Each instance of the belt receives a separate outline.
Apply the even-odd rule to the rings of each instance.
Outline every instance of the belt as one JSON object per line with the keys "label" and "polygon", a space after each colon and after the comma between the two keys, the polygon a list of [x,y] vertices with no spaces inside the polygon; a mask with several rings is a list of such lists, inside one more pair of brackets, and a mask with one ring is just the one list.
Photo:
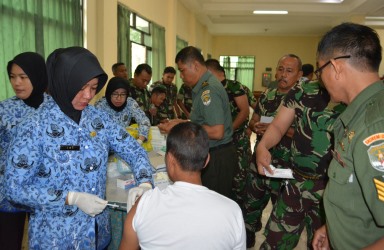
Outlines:
{"label": "belt", "polygon": [[319,180],[326,179],[327,177],[323,175],[309,175],[301,171],[296,168],[293,168],[292,171],[296,174],[300,176],[305,179],[314,180]]}
{"label": "belt", "polygon": [[217,151],[217,150],[225,148],[229,146],[233,145],[232,142],[233,141],[223,144],[218,145],[210,148],[209,150],[210,152]]}

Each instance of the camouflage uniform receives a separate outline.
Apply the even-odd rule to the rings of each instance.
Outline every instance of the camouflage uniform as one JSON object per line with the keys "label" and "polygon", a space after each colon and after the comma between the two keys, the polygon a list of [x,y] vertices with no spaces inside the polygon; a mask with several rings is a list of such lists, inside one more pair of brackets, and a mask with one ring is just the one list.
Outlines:
{"label": "camouflage uniform", "polygon": [[[135,100],[138,104],[141,110],[143,110],[146,114],[150,107],[150,96],[149,92],[146,88],[144,89],[140,89],[135,86],[133,82],[133,78],[132,78],[128,80],[129,82],[129,91],[128,96]],[[133,119],[132,119],[131,124],[137,122]]]}
{"label": "camouflage uniform", "polygon": [[252,107],[257,103],[257,101],[254,95],[253,96],[253,92],[246,86],[242,84],[243,87],[246,94],[248,98],[249,106]]}
{"label": "camouflage uniform", "polygon": [[[176,116],[174,104],[176,102],[177,94],[177,86],[174,84],[168,85],[161,81],[157,81],[151,85],[151,90],[155,87],[160,86],[165,88],[166,90],[166,99],[163,103],[159,108],[159,112],[163,113],[165,112],[165,118],[173,119],[177,118]],[[164,117],[164,115],[161,116]]]}
{"label": "camouflage uniform", "polygon": [[[192,89],[186,85],[184,84],[183,83],[179,90],[177,97],[177,100],[181,100],[184,104],[184,105],[189,112],[191,112],[192,102]],[[182,117],[183,119],[187,119],[186,115],[183,112]]]}
{"label": "camouflage uniform", "polygon": [[[246,133],[247,123],[248,125],[248,119],[233,132],[233,142],[236,147],[238,158],[238,165],[235,171],[234,179],[233,184],[233,192],[235,196],[235,200],[239,205],[243,212],[245,211],[244,207],[246,195],[245,191],[246,181],[247,174],[251,158],[251,149],[250,142],[249,138]],[[226,79],[222,82],[225,88],[229,98],[232,121],[234,121],[240,111],[235,101],[235,97],[242,96],[246,94],[242,84],[236,81]]]}
{"label": "camouflage uniform", "polygon": [[[145,112],[150,121],[151,125],[151,126],[155,126],[159,124],[160,122],[161,121],[168,118],[168,115],[164,108],[164,106],[159,106],[161,107],[155,107],[157,108],[157,112],[155,116],[152,116],[148,109],[146,112]],[[154,106],[154,104],[149,104],[151,109],[152,105]]]}
{"label": "camouflage uniform", "polygon": [[293,249],[298,243],[302,231],[306,226],[307,232],[307,246],[310,250],[314,231],[324,224],[324,210],[322,206],[322,198],[327,179],[326,172],[332,156],[331,152],[333,139],[333,123],[340,113],[333,107],[329,104],[330,96],[324,88],[320,87],[319,83],[315,83],[299,84],[291,89],[283,103],[285,107],[295,110],[295,115],[294,124],[296,129],[292,139],[291,152],[291,166],[293,173],[294,179],[287,181],[280,191],[265,230],[266,239],[263,243],[260,249]]}
{"label": "camouflage uniform", "polygon": [[[280,189],[281,180],[279,179],[266,177],[258,174],[255,164],[256,160],[256,154],[255,151],[252,155],[249,172],[247,178],[246,195],[247,193],[247,201],[245,206],[246,212],[244,219],[247,230],[252,232],[256,232],[260,230],[262,226],[261,223],[261,219],[263,210],[271,199],[273,204],[275,203]],[[261,95],[258,103],[254,111],[257,115],[262,116],[275,117],[287,93],[280,93],[277,89],[269,88]],[[280,142],[275,147],[270,150],[272,157],[272,164],[277,168],[290,168],[290,157],[291,137],[283,136]],[[261,136],[257,134],[257,142],[261,140]]]}

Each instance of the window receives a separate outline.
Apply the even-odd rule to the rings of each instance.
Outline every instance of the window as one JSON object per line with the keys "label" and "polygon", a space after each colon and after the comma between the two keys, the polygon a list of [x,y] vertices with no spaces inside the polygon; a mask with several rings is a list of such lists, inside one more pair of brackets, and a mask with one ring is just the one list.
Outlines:
{"label": "window", "polygon": [[[188,46],[188,42],[184,40],[177,36],[176,39],[176,54],[182,49]],[[180,77],[180,72],[177,70],[175,71],[177,72],[175,78],[176,85],[177,85],[179,89],[183,83]],[[177,67],[175,68],[177,69]]]}
{"label": "window", "polygon": [[226,78],[236,80],[240,82],[251,90],[253,91],[254,74],[254,70],[255,60],[254,56],[220,56],[220,64],[224,67],[226,74]]}
{"label": "window", "polygon": [[140,17],[135,13],[131,12],[130,17],[130,30],[131,52],[131,70],[132,75],[138,65],[142,63],[147,63],[151,65],[152,51],[151,23]]}
{"label": "window", "polygon": [[134,71],[139,64],[148,63],[152,68],[152,80],[155,81],[160,79],[164,68],[165,68],[165,29],[162,27],[154,23],[147,20],[136,13],[121,5],[118,5],[118,61],[127,64],[128,74],[132,77]]}
{"label": "window", "polygon": [[[2,44],[0,47],[0,69],[4,72],[8,61],[18,54],[25,51],[34,51],[46,58],[54,49],[72,46],[83,46],[83,0],[77,0],[54,1],[48,0],[21,0],[17,1],[11,0],[2,0],[0,11],[0,40]],[[7,75],[6,74],[0,74],[0,100],[15,96]]]}

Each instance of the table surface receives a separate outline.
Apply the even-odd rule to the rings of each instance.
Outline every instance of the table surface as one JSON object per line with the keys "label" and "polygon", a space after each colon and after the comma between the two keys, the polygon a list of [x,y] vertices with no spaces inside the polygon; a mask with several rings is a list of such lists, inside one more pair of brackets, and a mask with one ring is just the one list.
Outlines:
{"label": "table surface", "polygon": [[[109,201],[126,203],[129,190],[128,188],[127,190],[120,188],[118,188],[116,182],[118,178],[123,178],[124,180],[124,175],[119,175],[121,176],[111,177],[107,177],[106,195],[106,199]],[[155,168],[164,164],[164,156],[161,155],[153,151],[149,152],[148,151],[148,155],[151,163]]]}

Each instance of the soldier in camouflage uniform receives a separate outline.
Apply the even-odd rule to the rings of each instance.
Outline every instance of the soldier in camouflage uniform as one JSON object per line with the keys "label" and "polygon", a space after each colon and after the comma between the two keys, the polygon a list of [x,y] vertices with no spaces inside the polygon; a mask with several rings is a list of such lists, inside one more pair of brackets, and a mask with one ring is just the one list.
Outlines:
{"label": "soldier in camouflage uniform", "polygon": [[179,109],[177,105],[177,86],[172,82],[175,76],[176,72],[175,68],[171,67],[166,67],[163,72],[163,75],[162,80],[156,82],[152,84],[150,88],[151,90],[157,86],[163,86],[166,90],[166,99],[161,105],[158,110],[162,112],[161,113],[165,112],[166,118],[170,119],[174,119],[180,117],[180,113]]}
{"label": "soldier in camouflage uniform", "polygon": [[307,228],[307,245],[310,250],[314,231],[324,223],[324,211],[322,205],[322,197],[327,180],[327,169],[332,156],[331,152],[333,139],[333,123],[340,113],[340,109],[336,108],[331,104],[328,92],[317,82],[303,84],[298,84],[290,90],[285,99],[282,106],[277,115],[263,136],[256,149],[256,156],[258,172],[265,175],[265,171],[272,172],[269,166],[271,162],[271,156],[269,149],[277,143],[293,121],[295,128],[291,148],[291,167],[294,179],[285,182],[280,191],[265,230],[266,239],[260,249],[293,249],[297,244],[303,229]]}
{"label": "soldier in camouflage uniform", "polygon": [[127,69],[124,63],[123,62],[119,62],[112,65],[112,71],[114,76],[123,78],[127,80],[128,80],[128,76]]}
{"label": "soldier in camouflage uniform", "polygon": [[[249,124],[249,128],[256,133],[257,137],[256,148],[257,144],[261,139],[263,134],[270,123],[260,121],[261,117],[275,117],[287,93],[298,81],[302,75],[301,68],[301,60],[296,55],[288,54],[279,59],[276,69],[276,80],[278,84],[277,88],[268,88],[260,97]],[[275,203],[280,187],[281,180],[260,175],[257,173],[256,162],[256,154],[254,151],[247,179],[246,193],[247,193],[246,213],[244,217],[247,235],[247,248],[253,247],[255,243],[255,233],[262,228],[261,219],[263,211],[271,198],[273,204]],[[292,126],[282,138],[280,142],[270,150],[272,157],[272,164],[277,168],[290,168],[290,154],[291,140],[294,130]]]}
{"label": "soldier in camouflage uniform", "polygon": [[179,90],[177,97],[177,103],[180,108],[182,111],[181,119],[189,119],[192,105],[192,88],[188,87],[187,85],[183,83]]}
{"label": "soldier in camouflage uniform", "polygon": [[226,79],[224,69],[216,59],[208,59],[206,62],[206,66],[221,82],[225,88],[229,99],[232,118],[232,124],[234,132],[232,137],[234,145],[236,146],[238,158],[238,165],[235,174],[233,184],[233,192],[235,196],[234,198],[244,212],[245,199],[246,195],[245,191],[246,179],[251,158],[251,149],[249,137],[247,136],[246,131],[249,115],[249,107],[248,98],[242,84],[236,81]]}
{"label": "soldier in camouflage uniform", "polygon": [[159,110],[163,102],[165,102],[166,98],[166,90],[163,86],[159,85],[161,86],[154,87],[151,92],[150,102],[150,106],[149,110],[145,112],[150,121],[151,125],[151,126],[155,126],[162,122],[163,122],[168,119],[167,114]]}
{"label": "soldier in camouflage uniform", "polygon": [[[152,68],[147,64],[141,64],[136,67],[134,74],[134,78],[129,79],[129,93],[128,95],[137,102],[139,106],[142,111],[146,112],[149,110],[150,106],[150,94],[147,88],[148,83],[151,81],[152,73]],[[135,124],[135,121],[130,122]]]}
{"label": "soldier in camouflage uniform", "polygon": [[246,85],[242,84],[242,86],[247,96],[249,104],[249,105],[253,110],[256,107],[257,101],[254,95],[253,94],[253,93]]}

